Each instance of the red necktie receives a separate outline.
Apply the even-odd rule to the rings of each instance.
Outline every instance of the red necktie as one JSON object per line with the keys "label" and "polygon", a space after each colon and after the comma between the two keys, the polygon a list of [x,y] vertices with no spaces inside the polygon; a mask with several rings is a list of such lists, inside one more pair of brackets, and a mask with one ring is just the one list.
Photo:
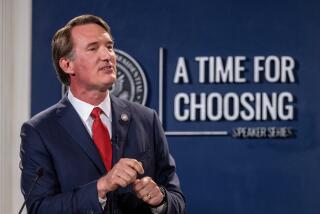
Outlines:
{"label": "red necktie", "polygon": [[112,161],[112,147],[110,137],[108,130],[104,125],[101,120],[100,115],[102,111],[99,107],[95,107],[92,111],[91,114],[92,119],[93,117],[92,134],[93,140],[98,150],[106,168],[109,171],[111,169]]}

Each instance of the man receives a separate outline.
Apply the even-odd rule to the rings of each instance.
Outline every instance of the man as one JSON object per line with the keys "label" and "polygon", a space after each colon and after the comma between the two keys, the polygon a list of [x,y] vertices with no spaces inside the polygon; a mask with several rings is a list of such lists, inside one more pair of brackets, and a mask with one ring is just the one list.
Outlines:
{"label": "man", "polygon": [[91,15],[83,15],[73,19],[64,27],[57,31],[52,41],[52,52],[53,62],[61,81],[69,87],[68,93],[60,102],[35,116],[22,126],[21,135],[22,140],[21,145],[21,187],[25,198],[37,176],[37,169],[41,168],[44,172],[31,193],[27,203],[27,208],[29,213],[173,213],[183,213],[185,206],[184,197],[181,191],[178,178],[175,171],[175,163],[169,153],[167,143],[161,125],[155,112],[149,108],[117,98],[111,95],[108,90],[116,80],[116,57],[113,46],[113,41],[109,27],[101,18]]}

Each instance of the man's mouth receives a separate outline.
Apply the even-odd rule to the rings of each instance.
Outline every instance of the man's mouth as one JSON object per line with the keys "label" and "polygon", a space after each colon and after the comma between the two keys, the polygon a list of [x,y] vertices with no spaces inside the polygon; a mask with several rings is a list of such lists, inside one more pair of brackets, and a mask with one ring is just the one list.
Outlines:
{"label": "man's mouth", "polygon": [[99,70],[107,72],[113,72],[114,70],[113,66],[111,65],[107,65],[99,67]]}

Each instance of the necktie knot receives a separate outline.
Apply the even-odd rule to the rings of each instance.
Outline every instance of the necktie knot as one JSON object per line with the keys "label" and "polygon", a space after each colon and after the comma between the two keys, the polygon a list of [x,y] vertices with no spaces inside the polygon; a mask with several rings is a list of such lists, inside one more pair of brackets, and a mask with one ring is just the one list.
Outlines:
{"label": "necktie knot", "polygon": [[102,109],[98,107],[95,107],[92,111],[90,115],[95,121],[96,118],[100,118],[100,115],[102,111]]}

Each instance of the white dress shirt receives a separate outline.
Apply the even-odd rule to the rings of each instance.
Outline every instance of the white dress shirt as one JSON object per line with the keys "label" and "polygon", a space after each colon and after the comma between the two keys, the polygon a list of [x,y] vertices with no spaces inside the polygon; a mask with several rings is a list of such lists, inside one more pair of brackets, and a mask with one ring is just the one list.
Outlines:
{"label": "white dress shirt", "polygon": [[103,123],[107,128],[109,132],[110,138],[111,140],[112,138],[112,122],[111,105],[109,93],[108,92],[106,97],[98,106],[94,106],[85,102],[80,100],[73,95],[70,89],[69,88],[68,94],[68,98],[70,102],[77,112],[81,119],[87,129],[87,130],[91,137],[92,137],[92,130],[93,120],[91,116],[90,115],[92,111],[95,107],[98,107],[102,109],[102,113],[100,116]]}

